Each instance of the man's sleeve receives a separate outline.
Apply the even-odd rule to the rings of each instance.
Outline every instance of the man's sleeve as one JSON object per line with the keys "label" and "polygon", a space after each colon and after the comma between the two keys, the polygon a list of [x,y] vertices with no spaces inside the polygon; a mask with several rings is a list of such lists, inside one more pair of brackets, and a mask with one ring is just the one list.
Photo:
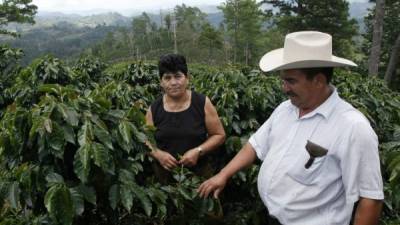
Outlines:
{"label": "man's sleeve", "polygon": [[381,174],[378,147],[378,139],[375,133],[369,124],[363,121],[359,121],[352,125],[350,134],[347,140],[347,146],[341,150],[343,150],[341,160],[342,179],[344,184],[346,196],[346,203],[354,203],[361,197],[372,199],[384,199],[382,178]]}
{"label": "man's sleeve", "polygon": [[257,155],[257,156],[260,160],[264,160],[268,152],[270,144],[269,142],[270,138],[269,138],[272,127],[272,124],[275,117],[281,106],[280,104],[274,111],[268,119],[254,134],[250,137],[249,142],[254,149]]}

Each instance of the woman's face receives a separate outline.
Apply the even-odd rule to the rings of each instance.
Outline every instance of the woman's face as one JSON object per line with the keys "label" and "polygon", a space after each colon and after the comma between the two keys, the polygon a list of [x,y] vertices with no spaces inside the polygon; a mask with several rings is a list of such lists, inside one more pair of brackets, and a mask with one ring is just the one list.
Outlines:
{"label": "woman's face", "polygon": [[161,86],[164,90],[165,93],[170,97],[175,98],[183,96],[186,92],[187,86],[188,86],[189,78],[183,73],[179,71],[176,73],[164,73],[161,79]]}

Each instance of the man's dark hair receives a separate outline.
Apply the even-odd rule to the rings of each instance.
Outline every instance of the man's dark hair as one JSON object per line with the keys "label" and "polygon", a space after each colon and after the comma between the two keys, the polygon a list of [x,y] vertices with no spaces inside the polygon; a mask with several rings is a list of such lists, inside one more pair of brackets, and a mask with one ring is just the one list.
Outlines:
{"label": "man's dark hair", "polygon": [[326,78],[328,84],[330,83],[333,75],[333,68],[331,67],[323,67],[319,68],[306,68],[300,69],[306,76],[308,80],[312,80],[317,74],[322,73]]}
{"label": "man's dark hair", "polygon": [[159,74],[160,80],[164,74],[167,73],[174,73],[181,72],[187,76],[188,69],[187,66],[186,60],[184,56],[177,54],[165,54],[167,55],[162,55],[159,60],[158,66],[159,70]]}

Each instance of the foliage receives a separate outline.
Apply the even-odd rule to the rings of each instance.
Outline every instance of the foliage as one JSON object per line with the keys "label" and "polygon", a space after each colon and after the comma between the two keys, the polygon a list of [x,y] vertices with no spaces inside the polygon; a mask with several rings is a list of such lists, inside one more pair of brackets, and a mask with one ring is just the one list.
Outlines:
{"label": "foliage", "polygon": [[[18,69],[4,88],[4,98],[8,101],[1,106],[0,129],[0,224],[184,224],[209,224],[209,217],[225,214],[219,224],[243,225],[248,224],[265,224],[265,207],[259,198],[256,186],[259,163],[235,175],[224,191],[220,202],[209,199],[204,200],[197,197],[196,190],[202,179],[193,175],[188,169],[181,167],[173,171],[174,182],[167,185],[160,184],[153,174],[146,141],[155,142],[152,134],[153,128],[145,125],[144,112],[148,106],[160,93],[157,65],[140,62],[119,64],[109,66],[94,58],[82,58],[71,68],[56,58],[44,57],[27,67]],[[216,106],[228,137],[224,146],[218,154],[216,167],[221,167],[235,155],[248,138],[268,117],[277,105],[286,98],[280,90],[281,84],[277,76],[268,76],[250,68],[213,68],[202,65],[191,65],[192,88],[207,95]],[[367,116],[379,137],[385,186],[385,224],[399,217],[400,150],[400,98],[398,93],[391,92],[380,79],[366,79],[359,75],[345,71],[337,71],[334,82],[341,96],[350,102]]]}
{"label": "foliage", "polygon": [[[131,65],[122,75],[104,73],[104,64],[94,59],[82,59],[71,69],[55,58],[46,57],[21,70],[4,92],[11,102],[1,108],[4,112],[0,120],[0,200],[0,224],[13,224],[31,220],[38,224],[57,224],[88,223],[89,218],[95,218],[91,224],[127,223],[134,220],[138,224],[146,224],[161,223],[170,217],[172,210],[176,210],[196,199],[196,188],[201,181],[184,168],[176,171],[177,182],[167,186],[160,186],[152,177],[146,164],[150,164],[147,154],[149,150],[144,142],[153,140],[150,127],[145,126],[143,111],[147,108],[148,102],[143,102],[142,96],[153,90],[154,85],[146,86],[149,72],[158,77],[154,66]],[[198,206],[203,208],[200,217],[213,208],[213,201],[197,199]],[[167,209],[168,202],[175,203],[175,208]],[[178,210],[177,216],[184,213]]]}
{"label": "foliage", "polygon": [[[379,76],[383,78],[387,67],[389,62],[391,51],[395,43],[396,39],[400,33],[400,2],[395,0],[385,0],[384,14],[383,23],[383,33],[381,47],[380,63],[379,68]],[[364,35],[363,51],[366,56],[370,55],[370,51],[372,42],[373,22],[375,14],[375,7],[370,9],[370,10],[368,15],[364,18],[366,26],[366,31]],[[400,79],[399,80],[400,75],[399,68],[395,72],[395,78],[391,86],[396,90],[398,90]],[[364,67],[369,68],[365,64]]]}
{"label": "foliage", "polygon": [[[262,17],[262,12],[259,8],[260,5],[254,0],[228,0],[219,7],[224,12],[224,21],[228,34],[232,41],[233,45],[233,62],[244,62],[245,65],[254,64],[259,58],[257,52],[259,48],[258,42],[261,33]],[[239,53],[235,51],[239,48]]]}
{"label": "foliage", "polygon": [[17,36],[17,33],[4,28],[2,27],[6,25],[13,22],[18,23],[29,23],[34,24],[34,18],[33,18],[37,11],[37,7],[31,4],[32,0],[3,0],[0,4],[0,35],[3,34],[8,35]]}
{"label": "foliage", "polygon": [[215,64],[215,51],[222,48],[223,44],[222,34],[210,24],[208,23],[204,23],[201,28],[201,32],[198,39],[199,45],[200,46],[205,47],[208,51],[207,57],[210,63],[214,61]]}
{"label": "foliage", "polygon": [[5,106],[9,104],[5,96],[4,90],[11,85],[14,79],[14,76],[18,73],[19,69],[19,67],[18,63],[20,59],[23,55],[22,51],[18,49],[12,49],[7,46],[3,45],[0,45],[0,100],[0,115],[2,114],[3,110],[2,110]]}
{"label": "foliage", "polygon": [[199,8],[187,6],[183,3],[181,6],[177,5],[174,10],[175,21],[172,22],[176,24],[176,29],[171,32],[175,32],[174,39],[176,39],[177,47],[177,51],[182,54],[187,55],[191,55],[193,60],[197,59],[196,55],[201,55],[202,49],[194,47],[198,42],[201,31],[203,31],[204,25],[207,24],[206,19],[206,14],[202,12]]}
{"label": "foliage", "polygon": [[[331,34],[333,38],[333,53],[342,56],[347,56],[347,58],[351,58],[352,54],[351,50],[353,46],[352,37],[357,34],[357,23],[355,19],[349,19],[349,3],[344,0],[325,1],[313,0],[292,0],[288,1],[280,0],[264,0],[263,3],[271,4],[278,9],[277,13],[277,26],[286,33],[305,30],[315,30]],[[272,10],[267,10],[268,14],[272,14]]]}

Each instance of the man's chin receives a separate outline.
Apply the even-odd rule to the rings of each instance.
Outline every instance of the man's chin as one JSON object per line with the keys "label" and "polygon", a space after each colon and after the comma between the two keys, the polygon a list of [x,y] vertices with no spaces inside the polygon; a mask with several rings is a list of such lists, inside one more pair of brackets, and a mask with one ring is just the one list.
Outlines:
{"label": "man's chin", "polygon": [[294,100],[290,97],[289,99],[290,99],[291,104],[297,107],[298,107],[298,102]]}

